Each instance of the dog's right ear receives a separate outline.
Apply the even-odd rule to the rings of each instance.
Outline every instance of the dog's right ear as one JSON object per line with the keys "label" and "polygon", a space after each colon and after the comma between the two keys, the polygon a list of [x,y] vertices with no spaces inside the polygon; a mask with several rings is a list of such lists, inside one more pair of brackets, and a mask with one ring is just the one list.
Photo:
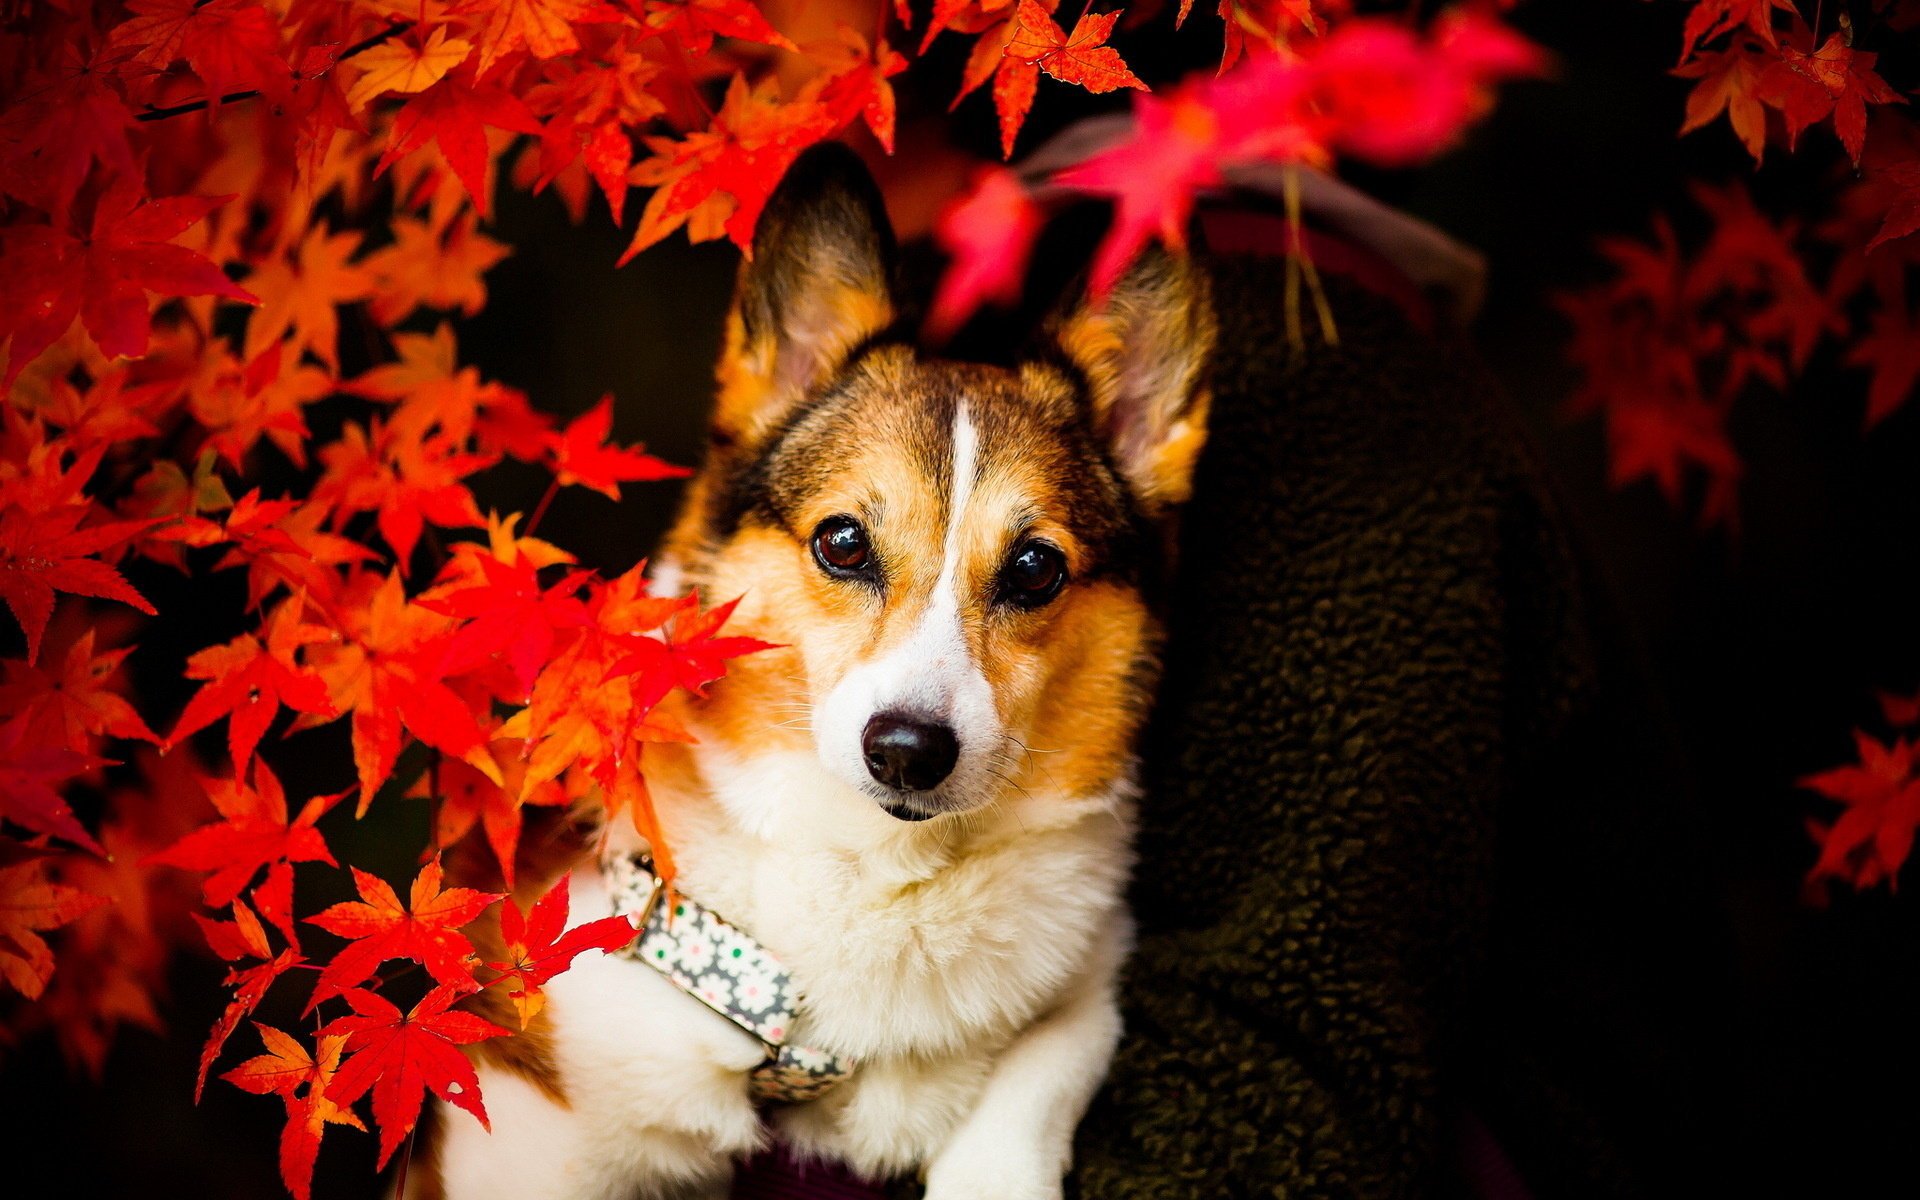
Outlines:
{"label": "dog's right ear", "polygon": [[877,188],[864,164],[844,145],[828,143],[809,149],[790,168],[758,219],[751,256],[742,264],[721,363],[714,432],[721,443],[752,444],[846,361],[853,349],[894,322],[891,280],[894,256],[893,234]]}

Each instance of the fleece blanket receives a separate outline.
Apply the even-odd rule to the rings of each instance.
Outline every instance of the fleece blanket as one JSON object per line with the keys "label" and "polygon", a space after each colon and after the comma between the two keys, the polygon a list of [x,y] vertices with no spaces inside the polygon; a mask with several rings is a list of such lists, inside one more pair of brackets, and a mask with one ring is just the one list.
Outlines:
{"label": "fleece blanket", "polygon": [[1086,1200],[1223,1200],[1230,1197],[1668,1194],[1686,1178],[1661,1162],[1684,1141],[1700,1073],[1687,1025],[1711,1019],[1699,965],[1723,952],[1690,886],[1679,772],[1661,756],[1658,715],[1639,695],[1629,653],[1603,620],[1521,437],[1471,356],[1417,332],[1396,305],[1335,282],[1339,344],[1288,349],[1277,260],[1238,256],[1211,262],[1222,329],[1211,434],[1182,530],[1165,683],[1147,743],[1136,911],[1142,934],[1124,986],[1126,1034],[1108,1084],[1081,1130],[1069,1192]]}

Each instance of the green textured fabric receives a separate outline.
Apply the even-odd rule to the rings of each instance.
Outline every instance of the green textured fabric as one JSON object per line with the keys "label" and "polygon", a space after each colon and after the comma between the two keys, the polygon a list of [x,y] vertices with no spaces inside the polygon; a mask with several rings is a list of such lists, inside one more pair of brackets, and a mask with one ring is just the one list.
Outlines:
{"label": "green textured fabric", "polygon": [[1674,776],[1650,750],[1660,739],[1640,706],[1607,699],[1631,686],[1579,585],[1571,554],[1522,444],[1472,357],[1415,333],[1392,306],[1350,288],[1334,290],[1342,344],[1287,354],[1277,264],[1247,259],[1212,264],[1222,328],[1211,433],[1182,532],[1167,675],[1146,749],[1140,870],[1133,899],[1142,934],[1125,983],[1126,1036],[1107,1086],[1082,1129],[1069,1191],[1085,1200],[1434,1195],[1468,1191],[1454,1148],[1464,1112],[1486,1120],[1535,1195],[1628,1195],[1647,1187],[1630,1168],[1665,1152],[1685,1122],[1691,1067],[1667,1051],[1660,989],[1685,973],[1692,953],[1667,936],[1680,863],[1646,860],[1678,845]]}

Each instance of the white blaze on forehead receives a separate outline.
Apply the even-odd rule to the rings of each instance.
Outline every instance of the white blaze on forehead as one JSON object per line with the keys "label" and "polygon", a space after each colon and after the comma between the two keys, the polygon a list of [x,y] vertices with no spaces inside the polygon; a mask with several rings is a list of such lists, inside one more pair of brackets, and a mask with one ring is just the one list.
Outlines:
{"label": "white blaze on forehead", "polygon": [[830,694],[815,725],[821,756],[857,785],[868,779],[860,744],[867,721],[879,713],[898,712],[950,725],[958,741],[962,757],[953,775],[955,787],[968,788],[971,777],[986,773],[984,754],[1000,740],[1001,728],[992,689],[969,650],[962,619],[964,527],[979,470],[979,437],[964,401],[957,407],[951,431],[951,469],[940,571],[919,618],[906,638],[872,661],[851,669]]}
{"label": "white blaze on forehead", "polygon": [[977,434],[964,401],[957,406],[952,435],[952,473],[950,481],[947,525],[943,546],[942,569],[931,599],[928,618],[942,611],[952,615],[957,622],[959,609],[958,576],[961,553],[961,536],[965,510],[970,500],[977,471]]}

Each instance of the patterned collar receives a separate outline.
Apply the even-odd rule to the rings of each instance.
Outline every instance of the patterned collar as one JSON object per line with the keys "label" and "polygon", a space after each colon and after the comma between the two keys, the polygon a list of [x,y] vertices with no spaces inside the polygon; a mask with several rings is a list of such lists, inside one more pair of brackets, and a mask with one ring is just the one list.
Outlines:
{"label": "patterned collar", "polygon": [[640,936],[620,953],[653,967],[681,989],[763,1042],[768,1058],[750,1074],[750,1090],[756,1099],[790,1104],[815,1099],[853,1074],[854,1062],[787,1042],[801,999],[787,969],[769,950],[744,931],[684,895],[675,894],[671,906],[659,903],[663,887],[648,857],[619,855],[604,859],[602,866],[615,914],[644,917]]}

